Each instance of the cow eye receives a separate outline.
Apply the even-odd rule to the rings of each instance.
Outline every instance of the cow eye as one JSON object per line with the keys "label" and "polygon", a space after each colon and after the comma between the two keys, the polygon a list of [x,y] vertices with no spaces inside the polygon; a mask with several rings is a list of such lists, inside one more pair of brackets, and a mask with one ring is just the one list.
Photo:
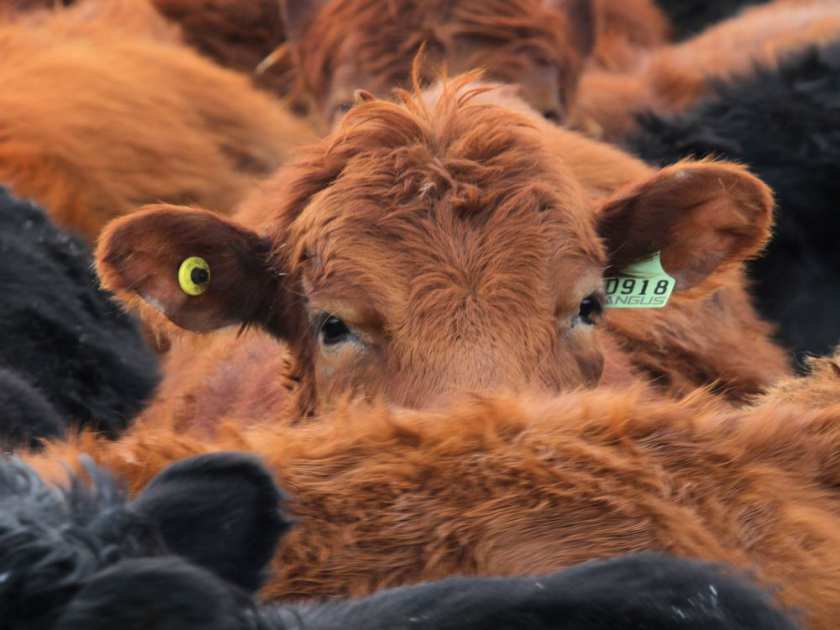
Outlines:
{"label": "cow eye", "polygon": [[579,322],[589,325],[593,325],[597,323],[603,311],[603,306],[601,300],[595,294],[591,294],[581,301],[577,318]]}
{"label": "cow eye", "polygon": [[322,344],[326,346],[331,346],[346,342],[352,337],[352,333],[348,326],[343,321],[337,317],[332,315],[327,315],[323,321],[320,328],[320,339]]}
{"label": "cow eye", "polygon": [[329,117],[334,121],[336,121],[352,109],[353,105],[354,105],[353,101],[341,101],[333,107]]}

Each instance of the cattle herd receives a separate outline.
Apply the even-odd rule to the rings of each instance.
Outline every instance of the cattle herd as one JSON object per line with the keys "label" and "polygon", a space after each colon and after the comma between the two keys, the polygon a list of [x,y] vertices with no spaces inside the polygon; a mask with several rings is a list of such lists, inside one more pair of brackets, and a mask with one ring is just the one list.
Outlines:
{"label": "cattle herd", "polygon": [[357,630],[836,629],[840,615],[840,224],[832,219],[840,198],[840,0],[0,0],[0,630]]}

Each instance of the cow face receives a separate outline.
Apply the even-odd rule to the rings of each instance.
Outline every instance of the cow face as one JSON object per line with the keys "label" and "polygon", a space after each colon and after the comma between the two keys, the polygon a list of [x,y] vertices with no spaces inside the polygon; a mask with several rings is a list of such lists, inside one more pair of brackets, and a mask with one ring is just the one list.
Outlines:
{"label": "cow face", "polygon": [[334,125],[353,104],[354,90],[363,89],[379,96],[388,96],[394,87],[410,87],[413,60],[420,49],[426,48],[424,70],[434,72],[439,66],[446,66],[450,72],[457,73],[484,67],[488,79],[519,85],[523,99],[549,119],[557,122],[564,118],[572,100],[583,64],[594,46],[596,27],[592,0],[413,0],[397,2],[377,0],[287,0],[285,4],[286,25],[304,83],[314,99],[323,120],[328,126]]}
{"label": "cow face", "polygon": [[[203,331],[231,324],[258,324],[290,343],[321,408],[343,394],[385,398],[401,405],[426,406],[457,392],[534,389],[550,392],[598,383],[603,361],[598,325],[603,311],[603,275],[659,252],[666,270],[677,279],[677,290],[690,288],[757,251],[768,234],[772,201],[767,187],[739,167],[720,163],[684,162],[634,182],[597,207],[588,197],[553,143],[544,142],[545,125],[533,125],[533,118],[473,98],[478,91],[462,82],[446,86],[433,101],[408,94],[403,105],[374,100],[360,104],[333,135],[279,177],[264,199],[265,226],[262,235],[204,210],[159,205],[113,223],[104,234],[97,256],[103,283],[127,301],[150,307],[181,327]],[[205,290],[191,296],[179,283],[179,266],[192,257],[205,259],[210,270]]]}

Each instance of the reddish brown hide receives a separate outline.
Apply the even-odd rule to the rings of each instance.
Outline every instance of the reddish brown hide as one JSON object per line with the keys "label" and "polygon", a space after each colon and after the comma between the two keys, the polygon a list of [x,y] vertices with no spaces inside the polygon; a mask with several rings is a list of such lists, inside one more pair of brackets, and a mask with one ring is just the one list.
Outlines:
{"label": "reddish brown hide", "polygon": [[664,45],[669,42],[670,26],[666,17],[653,0],[594,0],[598,22],[596,44],[592,59],[592,66],[609,71],[621,71],[635,68],[645,53]]}
{"label": "reddish brown hide", "polygon": [[[770,232],[772,200],[768,188],[737,165],[709,162],[686,162],[658,171],[610,147],[553,126],[507,94],[467,85],[468,76],[422,96],[406,95],[404,105],[374,100],[355,107],[332,136],[307,151],[296,165],[280,171],[243,208],[237,218],[257,226],[255,231],[202,210],[159,205],[109,225],[96,252],[103,285],[149,317],[201,332],[228,325],[256,325],[283,342],[266,345],[264,333],[246,337],[239,349],[233,332],[216,339],[185,340],[175,350],[161,395],[150,416],[172,415],[185,423],[207,423],[234,405],[252,420],[295,418],[327,409],[343,396],[380,397],[400,405],[425,408],[461,391],[514,390],[553,391],[651,378],[665,391],[678,396],[710,382],[732,400],[742,400],[788,372],[783,353],[766,338],[770,328],[756,317],[742,288],[741,261],[758,251]],[[608,268],[619,269],[658,250],[680,289],[668,307],[658,311],[612,312],[602,321],[602,280]],[[189,256],[205,257],[213,274],[205,294],[191,298],[178,285],[177,270]]]}
{"label": "reddish brown hide", "polygon": [[[840,611],[840,475],[836,455],[840,447],[840,379],[836,362],[825,362],[811,379],[783,385],[753,409],[724,412],[700,395],[686,401],[649,400],[637,391],[598,390],[566,394],[553,400],[492,398],[465,401],[441,412],[397,411],[381,407],[340,409],[316,423],[295,427],[276,425],[243,430],[236,417],[213,439],[198,438],[159,423],[138,424],[118,443],[101,442],[88,434],[68,444],[55,444],[31,461],[44,473],[63,477],[58,461],[75,461],[82,451],[124,476],[135,492],[168,463],[194,454],[222,450],[248,450],[262,456],[290,495],[295,528],[282,540],[264,596],[271,600],[369,594],[376,589],[454,575],[541,574],[585,560],[648,549],[730,563],[755,572],[760,581],[780,589],[779,600],[800,610],[811,630],[833,630]],[[797,392],[796,404],[785,403],[791,389]]]}
{"label": "reddish brown hide", "polygon": [[520,84],[523,96],[538,110],[554,120],[563,118],[570,103],[584,62],[593,49],[597,24],[592,0],[402,0],[286,0],[286,21],[290,46],[288,52],[298,67],[303,89],[309,93],[317,111],[328,126],[336,122],[352,104],[355,89],[364,89],[383,98],[389,95],[393,87],[410,87],[412,61],[422,46],[426,47],[425,78],[435,78],[438,65],[445,64],[451,72],[461,72],[478,67],[487,68],[487,77],[502,82]]}
{"label": "reddish brown hide", "polygon": [[711,81],[750,73],[756,65],[773,66],[786,55],[809,46],[828,43],[840,37],[840,4],[833,0],[778,0],[767,5],[750,9],[681,44],[659,48],[634,70],[628,73],[610,73],[595,69],[584,74],[578,92],[572,124],[593,136],[612,141],[620,140],[634,128],[635,115],[647,110],[664,113],[681,111],[708,94]]}
{"label": "reddish brown hide", "polygon": [[[288,93],[294,75],[280,63],[271,64],[265,72],[255,72],[261,63],[285,42],[285,31],[282,18],[281,0],[140,0],[155,12],[168,20],[171,27],[176,28],[180,39],[223,66],[251,75],[256,83],[280,94]],[[20,14],[30,10],[80,5],[98,5],[97,9],[123,4],[126,0],[0,0],[0,13]]]}
{"label": "reddish brown hide", "polygon": [[589,55],[597,66],[614,70],[633,68],[642,52],[667,42],[668,22],[652,0],[443,0],[285,0],[287,29],[290,42],[284,60],[299,67],[302,88],[308,92],[326,125],[334,124],[353,103],[353,90],[361,89],[386,97],[392,88],[410,85],[411,62],[422,45],[426,45],[429,59],[426,68],[434,77],[436,65],[445,64],[452,73],[483,67],[489,79],[518,85],[525,101],[555,123],[565,118],[572,104],[581,68]]}
{"label": "reddish brown hide", "polygon": [[267,89],[280,96],[288,96],[295,86],[296,76],[288,56],[278,55],[283,52],[286,37],[282,13],[282,0],[152,0],[160,13],[180,27],[185,41],[205,55],[226,67],[246,74],[260,87]]}
{"label": "reddish brown hide", "polygon": [[310,130],[269,97],[258,92],[246,78],[220,68],[177,43],[177,32],[139,0],[109,0],[98,13],[83,5],[36,16],[27,21],[0,24],[0,84],[0,180],[17,194],[37,200],[60,225],[79,231],[93,241],[104,223],[146,202],[163,201],[208,205],[219,211],[230,211],[252,187],[289,157],[294,147],[313,138]]}

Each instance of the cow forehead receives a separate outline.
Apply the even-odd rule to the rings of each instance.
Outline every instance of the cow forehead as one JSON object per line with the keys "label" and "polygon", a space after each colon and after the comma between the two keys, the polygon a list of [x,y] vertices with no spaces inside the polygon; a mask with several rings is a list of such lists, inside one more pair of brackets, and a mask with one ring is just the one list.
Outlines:
{"label": "cow forehead", "polygon": [[432,322],[432,315],[472,311],[477,318],[509,315],[513,307],[524,317],[527,311],[550,313],[567,298],[571,309],[583,296],[575,292],[581,278],[588,273],[597,276],[604,264],[601,246],[585,216],[546,203],[552,199],[524,184],[521,189],[490,199],[497,205],[464,209],[463,193],[456,188],[431,201],[420,194],[394,205],[366,193],[354,196],[339,188],[322,195],[299,217],[298,224],[306,229],[299,244],[309,292],[350,298],[350,302],[372,301],[383,318],[391,322],[416,320],[416,316]]}
{"label": "cow forehead", "polygon": [[553,58],[564,48],[560,34],[564,32],[565,20],[561,12],[548,9],[542,0],[414,0],[386,4],[356,0],[342,0],[334,3],[320,16],[303,45],[304,56],[320,62],[307,64],[315,82],[329,77],[336,66],[352,58],[359,69],[377,76],[385,74],[406,79],[410,76],[411,60],[422,42],[430,45],[429,54],[435,54],[436,46],[450,43],[456,36],[469,37],[486,42],[485,48],[496,48],[512,42],[539,50],[543,58]]}

